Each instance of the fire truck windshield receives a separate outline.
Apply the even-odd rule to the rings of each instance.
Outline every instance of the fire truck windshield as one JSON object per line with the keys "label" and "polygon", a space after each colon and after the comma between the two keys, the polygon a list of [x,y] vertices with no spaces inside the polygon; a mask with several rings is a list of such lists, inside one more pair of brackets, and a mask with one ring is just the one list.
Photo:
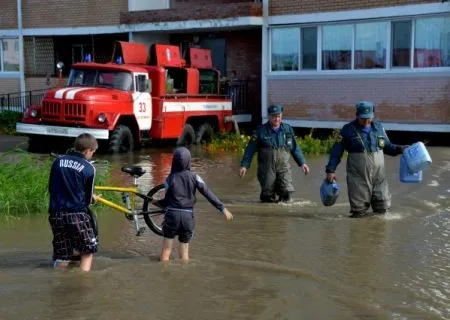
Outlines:
{"label": "fire truck windshield", "polygon": [[113,71],[86,69],[72,69],[69,78],[68,82],[68,86],[77,86],[104,87],[127,91],[133,91],[133,78],[131,74],[126,72],[118,71]]}

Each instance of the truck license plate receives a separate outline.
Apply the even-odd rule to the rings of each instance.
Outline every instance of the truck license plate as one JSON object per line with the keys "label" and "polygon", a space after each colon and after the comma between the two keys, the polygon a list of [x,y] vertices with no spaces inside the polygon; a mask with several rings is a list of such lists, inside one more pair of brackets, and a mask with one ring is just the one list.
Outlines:
{"label": "truck license plate", "polygon": [[58,128],[51,127],[47,128],[47,133],[50,134],[62,134],[67,135],[68,133],[68,129],[66,128]]}

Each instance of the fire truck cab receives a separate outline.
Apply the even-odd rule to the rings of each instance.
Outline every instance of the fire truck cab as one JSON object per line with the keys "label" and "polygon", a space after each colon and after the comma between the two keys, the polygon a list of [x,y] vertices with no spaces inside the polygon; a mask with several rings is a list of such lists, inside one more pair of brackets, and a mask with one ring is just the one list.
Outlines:
{"label": "fire truck cab", "polygon": [[210,50],[197,48],[190,48],[187,62],[181,58],[179,47],[171,45],[153,44],[149,51],[145,45],[137,43],[117,42],[112,58],[112,63],[83,62],[72,65],[67,86],[49,89],[46,93],[41,104],[31,106],[25,110],[22,121],[16,124],[17,132],[29,135],[29,151],[39,151],[56,137],[73,138],[84,132],[92,134],[110,152],[118,153],[127,152],[139,147],[146,140],[176,139],[178,144],[200,143],[209,139],[214,131],[232,131],[232,104],[230,98],[220,94],[219,81],[219,72],[212,67]]}

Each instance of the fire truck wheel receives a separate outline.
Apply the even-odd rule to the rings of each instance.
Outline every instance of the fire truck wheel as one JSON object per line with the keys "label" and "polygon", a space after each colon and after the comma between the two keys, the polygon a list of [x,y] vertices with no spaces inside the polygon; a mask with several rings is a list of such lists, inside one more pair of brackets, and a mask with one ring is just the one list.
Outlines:
{"label": "fire truck wheel", "polygon": [[212,126],[208,123],[203,123],[199,128],[196,138],[196,143],[198,144],[211,142],[212,138],[214,134],[214,130]]}
{"label": "fire truck wheel", "polygon": [[190,124],[185,124],[185,125],[181,134],[177,141],[177,145],[179,146],[190,145],[194,143],[195,143],[195,132],[193,128]]}
{"label": "fire truck wheel", "polygon": [[134,145],[133,136],[131,130],[126,126],[122,125],[118,125],[111,135],[109,142],[109,152],[114,153],[126,153],[132,151]]}

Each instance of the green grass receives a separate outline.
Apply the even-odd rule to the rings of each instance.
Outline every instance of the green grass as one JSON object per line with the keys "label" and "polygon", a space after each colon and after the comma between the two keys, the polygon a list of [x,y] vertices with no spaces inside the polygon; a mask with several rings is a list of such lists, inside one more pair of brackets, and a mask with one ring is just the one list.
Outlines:
{"label": "green grass", "polygon": [[[209,152],[236,152],[243,153],[251,137],[250,135],[245,135],[220,133],[215,135],[210,143],[204,146]],[[309,134],[301,137],[296,137],[296,140],[305,155],[315,155],[328,154],[336,139],[337,132],[333,132],[330,136],[321,139],[313,137],[314,130],[312,129]]]}
{"label": "green grass", "polygon": [[[46,214],[48,209],[49,199],[48,182],[51,165],[55,158],[51,157],[47,157],[43,158],[20,150],[15,150],[0,155],[0,218],[11,218],[29,215]],[[110,174],[109,166],[103,165],[101,169],[97,169],[96,184],[105,184]]]}

